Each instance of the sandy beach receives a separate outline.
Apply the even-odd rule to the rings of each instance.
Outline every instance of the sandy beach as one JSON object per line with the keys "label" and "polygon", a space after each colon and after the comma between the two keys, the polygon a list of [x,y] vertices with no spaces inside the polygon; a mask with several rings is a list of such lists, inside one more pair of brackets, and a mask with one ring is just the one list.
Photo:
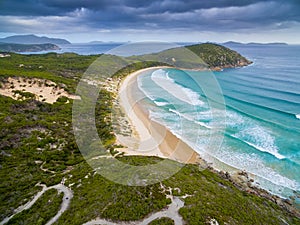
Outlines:
{"label": "sandy beach", "polygon": [[168,130],[166,127],[150,119],[147,109],[144,109],[136,98],[138,91],[137,77],[144,72],[158,69],[163,67],[153,67],[137,71],[127,76],[121,84],[119,90],[119,100],[120,104],[127,116],[132,126],[134,137],[130,140],[118,135],[118,142],[128,148],[122,149],[126,154],[131,155],[159,156],[160,157],[172,159],[184,163],[205,163],[194,150]]}
{"label": "sandy beach", "polygon": [[[137,77],[143,73],[165,68],[171,68],[166,66],[166,67],[158,66],[160,67],[152,67],[139,70],[128,75],[119,85],[118,91],[119,99],[118,104],[127,117],[132,132],[131,136],[125,136],[116,132],[115,133],[117,140],[117,144],[120,144],[126,147],[117,149],[127,155],[157,156],[163,158],[167,158],[184,163],[198,163],[205,169],[208,165],[213,167],[213,169],[218,172],[227,171],[230,175],[237,176],[241,170],[232,166],[228,165],[209,154],[209,152],[203,152],[204,156],[201,156],[191,147],[175,135],[168,129],[159,123],[149,118],[148,110],[141,106],[138,99],[143,98],[144,97],[137,97],[141,92],[138,87]],[[247,173],[251,179],[255,179],[255,174]]]}

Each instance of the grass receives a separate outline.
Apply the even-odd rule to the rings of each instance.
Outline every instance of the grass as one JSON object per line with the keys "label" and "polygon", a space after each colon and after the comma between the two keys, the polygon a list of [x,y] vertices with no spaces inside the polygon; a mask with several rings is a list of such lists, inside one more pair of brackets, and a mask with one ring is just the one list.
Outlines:
{"label": "grass", "polygon": [[281,224],[283,219],[290,224],[300,224],[300,220],[295,218],[290,217],[288,213],[282,211],[280,207],[274,203],[261,197],[238,190],[232,183],[223,179],[217,174],[207,169],[200,172],[196,165],[187,165],[178,173],[170,179],[165,181],[164,184],[173,188],[179,187],[180,191],[181,192],[176,194],[180,196],[187,194],[192,196],[186,198],[184,207],[179,211],[185,221],[189,224],[205,224],[211,219],[216,219],[221,224]]}
{"label": "grass", "polygon": [[124,221],[141,219],[151,212],[159,210],[171,202],[161,191],[159,184],[143,187],[137,187],[125,186],[111,182],[93,171],[87,164],[83,163],[75,167],[72,173],[72,178],[67,179],[67,184],[73,184],[74,198],[73,198],[69,209],[62,216],[56,224],[81,224],[97,217],[109,219],[117,221],[122,220]]}

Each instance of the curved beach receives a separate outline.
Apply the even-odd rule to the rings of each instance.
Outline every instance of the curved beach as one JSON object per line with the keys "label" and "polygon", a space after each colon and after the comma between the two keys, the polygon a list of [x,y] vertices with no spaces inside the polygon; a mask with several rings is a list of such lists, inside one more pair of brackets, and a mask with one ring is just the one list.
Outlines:
{"label": "curved beach", "polygon": [[[132,73],[126,76],[119,85],[118,92],[119,100],[118,104],[125,113],[126,117],[129,121],[130,126],[132,133],[131,137],[124,136],[115,132],[117,139],[117,144],[120,144],[125,147],[117,150],[129,155],[156,156],[173,160],[184,163],[197,163],[203,168],[208,167],[208,164],[213,164],[216,171],[228,171],[235,176],[240,170],[227,164],[208,154],[204,154],[207,159],[202,158],[192,147],[179,138],[167,128],[163,125],[149,118],[148,110],[138,101],[146,96],[142,96],[137,97],[138,93],[141,93],[138,86],[137,77],[143,73],[165,68],[171,68],[166,66],[159,66],[157,67],[152,67],[139,70]],[[252,174],[248,175],[254,178]]]}
{"label": "curved beach", "polygon": [[122,83],[119,90],[120,104],[127,116],[131,124],[134,131],[135,141],[128,141],[119,136],[118,137],[118,142],[123,145],[129,147],[123,150],[126,154],[133,155],[158,156],[171,159],[185,163],[205,163],[194,150],[184,142],[177,137],[164,126],[150,119],[148,113],[147,109],[142,108],[140,103],[137,101],[136,97],[139,91],[138,89],[137,78],[140,74],[145,72],[158,69],[163,67],[152,67],[137,71],[127,76]]}

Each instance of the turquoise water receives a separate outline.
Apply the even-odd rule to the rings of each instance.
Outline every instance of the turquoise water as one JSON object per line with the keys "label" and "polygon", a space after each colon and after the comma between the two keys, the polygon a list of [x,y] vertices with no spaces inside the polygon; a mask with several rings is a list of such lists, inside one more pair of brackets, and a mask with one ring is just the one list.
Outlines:
{"label": "turquoise water", "polygon": [[[138,77],[139,88],[148,97],[144,100],[149,109],[151,118],[165,125],[176,135],[186,142],[203,156],[208,155],[213,157],[226,164],[236,168],[245,170],[255,175],[256,181],[264,188],[283,197],[289,197],[300,191],[300,46],[261,46],[257,47],[241,47],[237,50],[255,63],[245,68],[229,69],[211,74],[207,72],[186,72],[174,69],[161,69],[145,73]],[[226,111],[214,108],[208,96],[204,92],[205,76],[215,76],[221,88],[226,106]],[[219,125],[220,129],[214,129]],[[220,144],[215,144],[218,140]]]}

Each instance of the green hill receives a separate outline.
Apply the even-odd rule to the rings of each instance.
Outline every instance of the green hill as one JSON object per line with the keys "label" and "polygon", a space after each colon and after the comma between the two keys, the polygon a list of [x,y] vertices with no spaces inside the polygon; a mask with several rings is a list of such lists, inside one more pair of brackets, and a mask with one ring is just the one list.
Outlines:
{"label": "green hill", "polygon": [[221,45],[208,43],[204,43],[206,44],[191,45],[186,47],[200,57],[203,61],[207,63],[210,68],[214,68],[218,67],[222,69],[223,68],[232,68],[246,66],[253,63],[241,55],[237,52]]}
{"label": "green hill", "polygon": [[182,47],[173,48],[169,49],[156,53],[129,57],[129,59],[136,60],[154,61],[163,62],[175,67],[189,69],[205,69],[220,70],[226,68],[232,68],[246,66],[253,63],[235,51],[223,46],[217,44],[207,43],[203,44],[199,44]]}

